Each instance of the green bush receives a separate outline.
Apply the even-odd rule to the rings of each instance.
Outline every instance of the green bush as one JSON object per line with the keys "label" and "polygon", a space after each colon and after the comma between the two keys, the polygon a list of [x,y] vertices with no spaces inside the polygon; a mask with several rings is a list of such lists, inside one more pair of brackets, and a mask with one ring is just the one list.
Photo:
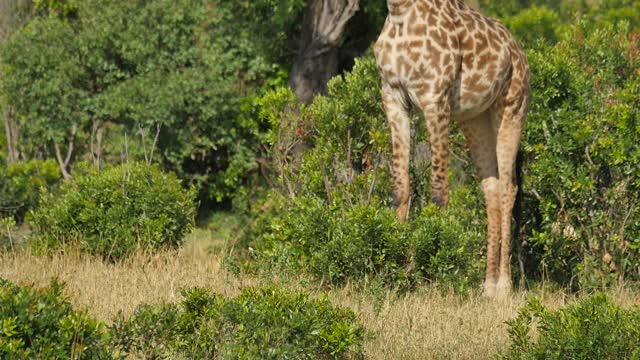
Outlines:
{"label": "green bush", "polygon": [[293,292],[274,287],[244,289],[239,297],[227,299],[203,289],[197,288],[182,292],[184,297],[180,304],[172,305],[140,306],[129,319],[118,318],[111,329],[115,344],[125,352],[152,358],[217,358],[248,359],[277,359],[290,358],[299,359],[348,358],[360,356],[363,330],[352,310],[333,307],[325,297],[315,300],[301,292]]}
{"label": "green bush", "polygon": [[71,304],[63,294],[63,284],[53,280],[50,286],[42,289],[35,289],[31,287],[20,287],[0,278],[0,358],[7,359],[31,359],[35,358],[50,359],[108,359],[123,358],[109,344],[110,338],[104,324],[91,319],[87,313],[73,310]]}
{"label": "green bush", "polygon": [[5,218],[0,217],[0,248],[5,247],[9,247],[14,248],[14,243],[16,238],[17,230],[17,226],[14,217],[3,217]]}
{"label": "green bush", "polygon": [[558,39],[557,35],[559,24],[559,16],[555,11],[545,6],[534,6],[520,12],[513,16],[504,19],[504,24],[518,40],[522,46],[527,47],[534,44],[536,41],[543,40],[549,43],[556,43]]}
{"label": "green bush", "polygon": [[244,234],[239,248],[251,249],[242,253],[246,270],[252,271],[301,273],[305,272],[320,281],[334,285],[341,285],[348,281],[379,280],[385,285],[405,290],[421,282],[432,282],[463,292],[480,284],[484,274],[484,262],[482,256],[485,247],[484,224],[484,214],[478,192],[473,192],[464,187],[458,187],[452,191],[449,209],[444,211],[432,205],[426,208],[407,224],[400,224],[391,208],[375,203],[345,209],[327,204],[321,199],[314,197],[302,197],[290,203],[282,197],[272,203],[256,220],[253,227]]}
{"label": "green bush", "polygon": [[258,218],[253,229],[244,234],[243,247],[248,248],[246,268],[268,272],[281,271],[292,273],[307,272],[319,280],[336,285],[344,284],[348,280],[361,280],[366,277],[378,277],[389,285],[407,286],[407,275],[404,268],[408,265],[408,244],[403,226],[399,224],[391,209],[374,205],[363,205],[344,211],[327,205],[320,199],[312,197],[304,197],[288,204],[286,199],[280,199],[275,206],[284,206],[284,211],[273,213],[270,208]]}
{"label": "green bush", "polygon": [[133,162],[100,171],[92,169],[72,182],[67,182],[62,185],[59,191],[46,194],[43,199],[43,204],[31,217],[31,224],[33,228],[33,244],[38,250],[56,249],[66,245],[74,245],[89,253],[98,255],[110,260],[117,260],[127,256],[137,250],[150,250],[180,246],[185,235],[193,227],[195,208],[193,190],[184,190],[175,175],[163,172],[156,166],[138,162]]}
{"label": "green bush", "polygon": [[14,218],[18,224],[22,223],[28,211],[35,210],[38,206],[42,189],[50,189],[56,185],[61,179],[59,167],[55,161],[51,160],[44,161],[38,160],[33,160],[26,162],[20,162],[5,164],[0,163],[0,217],[6,217],[10,216]]}
{"label": "green bush", "polygon": [[636,140],[640,135],[640,64],[636,50],[640,44],[640,39],[624,24],[592,28],[589,23],[580,23],[570,28],[559,43],[553,46],[542,45],[528,53],[532,71],[532,86],[533,96],[523,142],[525,153],[525,225],[528,230],[529,258],[534,271],[561,283],[590,288],[608,286],[623,279],[640,280],[638,269],[640,265],[640,179],[637,171],[640,167],[640,149]]}
{"label": "green bush", "polygon": [[[545,308],[538,299],[532,299],[519,313],[518,317],[508,323],[511,342],[510,349],[500,357],[510,359],[640,359],[640,308],[623,309],[613,303],[607,296],[600,294],[588,298],[557,311],[552,311]],[[538,333],[534,337],[530,334],[534,331]]]}
{"label": "green bush", "polygon": [[[223,1],[205,2],[163,0],[118,2],[93,0],[49,2],[37,1],[35,15],[2,43],[0,54],[0,95],[3,105],[10,105],[17,114],[11,121],[19,131],[20,152],[28,158],[55,158],[55,145],[61,146],[64,155],[72,142],[73,150],[69,159],[71,169],[81,159],[94,159],[100,153],[100,161],[113,165],[117,164],[124,149],[121,141],[114,134],[114,128],[145,144],[146,148],[130,155],[145,155],[136,160],[146,160],[155,144],[154,158],[181,178],[198,188],[201,199],[215,204],[228,202],[246,184],[255,165],[255,155],[260,148],[259,124],[253,114],[252,102],[268,76],[287,83],[270,58],[269,49],[279,53],[271,36],[265,48],[251,41],[259,38],[237,23],[245,16],[251,19],[244,22],[262,29],[268,28],[277,39],[276,44],[285,44],[283,31],[292,27],[289,13],[303,6],[292,7],[282,2],[275,11],[268,0],[257,6],[250,2],[241,6],[251,12],[246,14]],[[284,24],[275,21],[276,11]]]}
{"label": "green bush", "polygon": [[437,283],[463,293],[479,285],[483,281],[485,272],[485,260],[483,255],[486,250],[485,223],[485,212],[478,205],[482,203],[482,197],[478,191],[471,191],[467,188],[456,188],[451,193],[449,207],[445,212],[433,205],[424,208],[420,216],[415,219],[409,234],[412,253],[414,257],[413,262],[417,272],[416,276],[424,280]]}
{"label": "green bush", "polygon": [[[452,188],[460,190],[448,213],[437,211],[421,214],[420,210],[427,201],[428,162],[421,150],[415,150],[411,164],[412,183],[412,220],[404,225],[399,223],[391,207],[390,136],[381,104],[379,75],[374,57],[370,54],[357,61],[352,72],[330,80],[327,96],[318,96],[310,106],[298,106],[292,93],[285,88],[267,94],[261,101],[262,116],[271,126],[269,141],[272,145],[271,160],[273,164],[274,193],[257,212],[255,224],[244,235],[239,245],[247,270],[305,272],[322,282],[337,285],[365,279],[379,281],[388,286],[406,289],[423,280],[439,282],[462,290],[477,284],[484,224],[473,216],[482,217],[482,201],[467,194],[463,184],[452,175]],[[413,119],[413,142],[424,144],[426,133],[423,119],[417,114]],[[452,173],[461,177],[469,167],[453,158]],[[454,133],[454,152],[461,153],[460,133]],[[290,150],[301,144],[305,144],[297,155]],[[447,241],[438,241],[442,233],[447,235]],[[453,284],[453,279],[463,281],[463,285]],[[462,250],[470,253],[455,255]]]}

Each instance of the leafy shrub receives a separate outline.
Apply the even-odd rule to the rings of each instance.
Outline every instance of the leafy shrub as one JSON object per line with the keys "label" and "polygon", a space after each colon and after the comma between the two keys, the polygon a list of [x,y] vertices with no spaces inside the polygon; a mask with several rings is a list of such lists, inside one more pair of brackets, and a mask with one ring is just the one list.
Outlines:
{"label": "leafy shrub", "polygon": [[[237,190],[244,187],[255,164],[254,158],[259,148],[259,125],[252,113],[254,96],[268,75],[279,76],[266,49],[274,50],[272,38],[264,49],[251,41],[257,38],[237,21],[246,14],[223,1],[205,2],[156,0],[119,2],[94,0],[53,2],[36,0],[35,16],[2,44],[0,96],[4,105],[10,105],[16,112],[15,118],[10,120],[19,131],[20,149],[26,157],[55,157],[55,144],[64,150],[74,144],[69,160],[72,168],[78,160],[92,158],[101,153],[100,159],[114,165],[120,161],[123,143],[113,136],[113,128],[133,136],[145,133],[146,153],[155,144],[155,159],[197,188],[202,199],[222,204],[232,198]],[[251,26],[269,29],[284,44],[283,31],[293,25],[277,24],[275,19],[265,19],[265,15],[279,16],[285,24],[291,24],[288,14],[296,11],[284,3],[274,11],[269,1],[259,6],[244,3],[242,8],[252,8]],[[102,133],[104,141],[96,140]]]}
{"label": "leafy shrub", "polygon": [[479,199],[480,195],[463,187],[453,189],[449,209],[444,211],[432,205],[426,208],[407,224],[400,224],[391,208],[375,203],[344,209],[327,204],[319,198],[303,197],[289,204],[285,198],[277,198],[257,219],[253,227],[244,234],[240,247],[251,249],[244,252],[245,268],[253,271],[307,273],[319,280],[334,285],[366,279],[379,280],[385,285],[405,290],[420,282],[436,282],[443,286],[463,292],[479,284],[484,273],[484,263],[482,256],[485,244],[484,227],[484,214]]}
{"label": "leafy shrub", "polygon": [[109,345],[110,336],[105,330],[104,324],[91,319],[87,313],[73,310],[71,304],[63,295],[63,284],[53,280],[50,286],[42,289],[35,289],[31,287],[20,287],[0,278],[0,357],[4,359],[25,359],[32,358],[61,359],[65,358],[80,359],[95,359],[122,358]]}
{"label": "leafy shrub", "polygon": [[9,247],[13,248],[16,235],[17,229],[16,223],[13,217],[3,217],[5,218],[0,217],[0,247]]}
{"label": "leafy shrub", "polygon": [[17,162],[4,165],[0,162],[0,217],[12,216],[18,224],[22,223],[27,212],[31,210],[35,210],[39,204],[41,189],[50,189],[59,182],[61,178],[59,168],[56,162],[52,160],[43,161],[39,160],[33,160],[26,162]]}
{"label": "leafy shrub", "polygon": [[[613,303],[607,296],[600,294],[588,298],[557,311],[552,311],[545,308],[538,299],[532,299],[519,313],[517,318],[509,322],[509,330],[511,341],[510,350],[501,356],[510,359],[636,359],[640,357],[640,308],[623,309]],[[534,328],[537,333],[535,338],[530,335]]]}
{"label": "leafy shrub", "polygon": [[[272,145],[273,180],[275,191],[263,207],[258,209],[254,226],[246,232],[240,244],[246,267],[251,270],[306,272],[322,282],[339,285],[352,280],[375,279],[388,286],[407,289],[420,280],[439,281],[451,287],[453,278],[467,282],[456,288],[463,289],[476,284],[478,265],[471,269],[460,269],[475,260],[482,248],[483,223],[470,217],[483,214],[473,213],[482,202],[469,196],[460,202],[452,201],[451,211],[447,215],[437,210],[421,216],[420,210],[427,198],[428,158],[425,161],[424,146],[414,152],[411,164],[413,213],[415,220],[405,225],[399,223],[391,207],[390,136],[381,104],[379,75],[374,57],[370,54],[357,61],[352,72],[335,78],[329,83],[327,96],[318,96],[310,106],[298,106],[292,93],[284,88],[265,95],[261,102],[262,116],[271,126],[269,141]],[[413,142],[424,144],[426,134],[421,116],[413,116]],[[451,173],[463,173],[468,170],[454,159]],[[441,231],[457,241],[450,243],[438,242]],[[454,151],[461,151],[459,134],[454,134]],[[452,188],[464,187],[453,177]],[[455,257],[461,247],[470,253]],[[305,144],[298,154],[290,150]],[[417,258],[421,261],[419,270],[415,265]],[[471,229],[477,226],[481,229],[474,233]],[[451,277],[443,276],[450,269]]]}
{"label": "leafy shrub", "polygon": [[449,287],[463,293],[479,285],[484,278],[485,262],[483,255],[486,249],[485,226],[486,216],[479,204],[482,204],[482,196],[476,191],[471,191],[467,188],[462,187],[452,190],[448,208],[445,212],[433,205],[424,208],[420,216],[415,219],[409,234],[414,264],[418,276],[422,279]]}
{"label": "leafy shrub", "polygon": [[352,310],[333,307],[326,298],[315,300],[301,292],[293,292],[272,286],[264,288],[246,288],[237,298],[227,299],[203,289],[196,288],[183,292],[184,299],[177,305],[140,306],[127,321],[122,317],[116,320],[112,328],[115,344],[125,351],[153,358],[174,357],[199,358],[275,359],[288,358],[346,358],[360,354],[363,330]]}
{"label": "leafy shrub", "polygon": [[504,19],[504,24],[520,42],[524,46],[532,45],[540,39],[553,43],[557,42],[557,37],[559,18],[558,14],[553,10],[545,6],[534,6],[518,13],[513,16]]}
{"label": "leafy shrub", "polygon": [[288,204],[286,199],[280,198],[276,206],[284,205],[284,211],[274,213],[270,208],[257,219],[256,225],[243,236],[243,247],[251,249],[246,254],[246,268],[250,270],[279,271],[294,273],[305,271],[319,280],[338,285],[348,280],[360,280],[368,276],[379,276],[389,285],[407,278],[403,269],[407,264],[407,241],[402,227],[391,210],[384,207],[362,205],[345,211],[327,206],[320,198],[304,197]]}
{"label": "leafy shrub", "polygon": [[622,279],[639,280],[640,274],[637,270],[640,265],[640,214],[639,207],[640,181],[637,170],[640,166],[640,149],[637,143],[640,115],[640,63],[637,51],[640,39],[624,24],[593,29],[588,23],[581,23],[568,30],[561,41],[554,46],[542,45],[528,54],[531,66],[533,99],[523,142],[527,160],[525,170],[525,205],[530,258],[536,267],[535,271],[559,282],[582,287],[600,287],[613,284]]}
{"label": "leafy shrub", "polygon": [[101,171],[90,169],[86,175],[77,178],[75,182],[67,182],[62,185],[59,192],[48,193],[43,200],[43,206],[31,215],[34,232],[33,240],[37,250],[56,249],[66,245],[79,245],[81,250],[102,256],[106,259],[117,260],[127,256],[138,249],[156,249],[180,246],[185,235],[193,227],[195,207],[193,190],[184,190],[175,175],[163,172],[156,166],[138,162],[132,162]]}

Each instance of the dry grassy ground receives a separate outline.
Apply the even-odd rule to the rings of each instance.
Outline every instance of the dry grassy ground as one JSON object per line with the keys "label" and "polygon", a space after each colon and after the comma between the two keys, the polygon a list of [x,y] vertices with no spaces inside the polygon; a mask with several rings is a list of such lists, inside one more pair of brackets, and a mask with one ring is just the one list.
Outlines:
{"label": "dry grassy ground", "polygon": [[[108,322],[120,311],[129,314],[141,303],[173,302],[180,299],[180,289],[186,287],[205,286],[227,296],[233,296],[244,286],[258,285],[266,280],[245,277],[240,279],[223,271],[221,248],[230,234],[228,229],[218,228],[211,231],[198,230],[192,234],[180,251],[155,255],[139,255],[121,264],[106,264],[97,259],[71,254],[37,257],[24,252],[0,252],[0,277],[22,284],[47,285],[53,276],[67,283],[66,291],[77,307],[86,309],[97,318]],[[330,297],[334,303],[350,307],[360,314],[362,322],[375,336],[368,337],[365,347],[368,359],[476,359],[491,358],[509,342],[505,320],[513,318],[525,301],[527,294],[519,293],[502,303],[484,299],[476,294],[465,297],[452,294],[443,294],[428,288],[402,297],[386,290],[358,291],[351,287],[330,292]],[[561,292],[545,292],[538,289],[537,295],[542,297],[545,303],[553,307],[561,306],[570,300]],[[622,304],[640,303],[639,294],[620,291],[615,295]],[[294,288],[300,288],[305,283],[304,279],[279,279]],[[318,292],[307,285],[306,290],[313,293]]]}

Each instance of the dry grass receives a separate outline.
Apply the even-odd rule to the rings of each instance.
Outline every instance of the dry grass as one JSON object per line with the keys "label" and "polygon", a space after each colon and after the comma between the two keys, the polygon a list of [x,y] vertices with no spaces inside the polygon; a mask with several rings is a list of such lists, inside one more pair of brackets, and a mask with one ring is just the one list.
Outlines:
{"label": "dry grass", "polygon": [[[120,310],[127,316],[141,303],[176,302],[180,297],[180,289],[195,286],[205,286],[227,296],[233,296],[244,286],[255,285],[265,281],[251,278],[238,279],[223,270],[220,250],[228,233],[221,237],[203,230],[197,230],[180,251],[153,256],[140,255],[120,264],[106,264],[97,259],[77,254],[55,255],[47,257],[37,257],[24,252],[0,253],[0,277],[22,284],[47,285],[54,276],[67,283],[66,291],[77,307],[86,309],[97,318],[109,322]],[[490,301],[475,294],[465,297],[452,294],[443,294],[432,289],[426,289],[403,296],[399,296],[389,291],[357,291],[352,286],[329,293],[333,303],[350,307],[359,313],[367,329],[376,336],[369,337],[365,346],[367,358],[378,359],[476,359],[491,358],[509,342],[505,320],[513,318],[528,296],[522,292],[503,302]],[[561,292],[545,292],[541,290],[536,292],[550,307],[558,307],[570,300]],[[623,305],[640,303],[639,293],[620,291],[615,295]],[[289,287],[301,288],[299,279],[285,279]],[[305,287],[314,294],[316,289]]]}

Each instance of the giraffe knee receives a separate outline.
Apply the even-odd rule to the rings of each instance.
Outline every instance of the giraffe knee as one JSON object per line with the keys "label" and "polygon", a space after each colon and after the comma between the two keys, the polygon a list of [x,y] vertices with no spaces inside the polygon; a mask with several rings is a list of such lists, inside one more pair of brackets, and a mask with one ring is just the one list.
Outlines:
{"label": "giraffe knee", "polygon": [[496,198],[500,193],[500,189],[498,180],[494,177],[489,177],[482,180],[481,184],[481,188],[484,194],[486,199],[488,202],[492,199]]}

